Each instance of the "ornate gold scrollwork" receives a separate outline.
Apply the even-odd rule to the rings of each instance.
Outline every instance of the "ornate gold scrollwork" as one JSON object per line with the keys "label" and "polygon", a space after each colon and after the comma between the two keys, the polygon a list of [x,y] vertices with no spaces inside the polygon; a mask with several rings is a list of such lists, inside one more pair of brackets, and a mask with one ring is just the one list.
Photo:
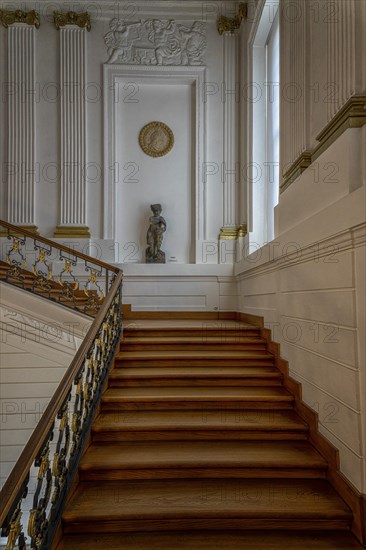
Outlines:
{"label": "ornate gold scrollwork", "polygon": [[34,10],[28,12],[21,10],[9,11],[11,10],[0,10],[0,23],[6,28],[16,23],[23,23],[28,25],[33,26],[38,29],[40,26],[40,20],[38,12]]}
{"label": "ornate gold scrollwork", "polygon": [[48,470],[50,465],[49,454],[49,443],[42,454],[41,461],[39,468],[38,475],[39,476],[37,476],[39,480],[44,479]]}
{"label": "ornate gold scrollwork", "polygon": [[91,29],[91,25],[90,16],[88,12],[84,12],[80,13],[71,11],[65,12],[60,12],[54,11],[54,23],[57,30],[67,25],[73,25],[77,26],[81,28],[85,28],[89,32]]}
{"label": "ornate gold scrollwork", "polygon": [[22,526],[21,521],[22,513],[19,507],[18,507],[14,514],[10,524],[10,529],[5,550],[12,550],[16,547],[18,539],[22,531]]}
{"label": "ornate gold scrollwork", "polygon": [[244,19],[247,17],[247,3],[240,3],[239,6],[238,13],[235,17],[231,18],[224,16],[218,17],[217,22],[217,29],[220,35],[224,33],[232,33],[239,29],[242,21]]}

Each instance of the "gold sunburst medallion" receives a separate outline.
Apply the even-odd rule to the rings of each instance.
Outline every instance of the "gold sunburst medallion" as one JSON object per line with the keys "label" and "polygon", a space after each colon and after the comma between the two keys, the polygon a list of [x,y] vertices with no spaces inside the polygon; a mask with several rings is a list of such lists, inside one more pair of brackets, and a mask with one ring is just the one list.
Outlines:
{"label": "gold sunburst medallion", "polygon": [[144,153],[152,157],[160,157],[166,155],[172,148],[174,144],[174,136],[172,131],[166,124],[157,121],[153,121],[143,127],[140,132],[139,137],[139,142]]}

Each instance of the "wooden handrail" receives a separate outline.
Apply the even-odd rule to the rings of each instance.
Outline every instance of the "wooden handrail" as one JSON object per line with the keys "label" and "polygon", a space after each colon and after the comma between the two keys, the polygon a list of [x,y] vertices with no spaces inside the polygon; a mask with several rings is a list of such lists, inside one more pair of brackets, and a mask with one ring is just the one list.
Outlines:
{"label": "wooden handrail", "polygon": [[20,233],[35,240],[42,242],[54,248],[58,249],[82,259],[87,261],[91,263],[92,262],[106,269],[115,273],[119,272],[118,268],[87,255],[55,242],[51,240],[41,236],[31,231],[18,227],[3,220],[0,220],[0,225],[9,229],[19,234]]}
{"label": "wooden handrail", "polygon": [[[118,270],[118,273],[100,309],[69,367],[60,383],[34,431],[9,476],[0,494],[1,509],[0,514],[0,526],[4,524],[6,518],[10,508],[14,502],[33,463],[41,446],[50,430],[60,408],[64,402],[75,378],[97,334],[101,324],[107,313],[116,293],[121,285],[123,276],[122,271]],[[27,231],[27,234],[35,235]],[[48,240],[43,238],[43,242]]]}

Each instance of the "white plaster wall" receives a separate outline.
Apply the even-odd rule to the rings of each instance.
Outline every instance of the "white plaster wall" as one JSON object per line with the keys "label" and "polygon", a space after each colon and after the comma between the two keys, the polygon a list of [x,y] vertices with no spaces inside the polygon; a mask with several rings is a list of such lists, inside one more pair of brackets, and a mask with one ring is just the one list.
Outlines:
{"label": "white plaster wall", "polygon": [[[337,196],[337,184],[329,205],[322,203],[322,183],[314,184],[311,170],[305,171],[280,198],[279,213],[281,232],[278,238],[242,260],[236,267],[241,311],[265,317],[265,326],[273,330],[273,339],[281,344],[281,356],[289,361],[290,375],[302,383],[304,401],[319,413],[320,431],[340,450],[341,470],[360,492],[366,491],[365,384],[366,376],[364,338],[366,332],[365,317],[365,275],[366,239],[365,208],[366,204],[365,189],[366,184],[362,156],[358,155],[357,164],[361,187],[353,191],[347,191],[348,176],[339,185],[340,192]],[[325,161],[323,157],[337,159],[341,173],[347,174],[349,141],[360,140],[365,145],[366,127],[348,131],[318,159],[321,164]],[[299,211],[299,196],[303,210]],[[295,212],[299,212],[297,223]]]}
{"label": "white plaster wall", "polygon": [[237,311],[237,286],[232,273],[232,265],[181,265],[177,264],[161,265],[145,265],[143,271],[139,264],[130,263],[123,265],[124,277],[123,302],[132,305],[132,310],[153,311]]}
{"label": "white plaster wall", "polygon": [[0,484],[3,484],[36,426],[90,326],[91,320],[85,316],[4,283],[0,283],[0,332],[1,336],[0,367]]}

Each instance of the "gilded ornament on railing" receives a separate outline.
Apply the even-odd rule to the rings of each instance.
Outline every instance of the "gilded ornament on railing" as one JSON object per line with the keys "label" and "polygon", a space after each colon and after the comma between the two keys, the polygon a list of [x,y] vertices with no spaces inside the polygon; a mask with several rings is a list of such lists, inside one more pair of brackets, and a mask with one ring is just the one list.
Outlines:
{"label": "gilded ornament on railing", "polygon": [[114,281],[116,270],[103,263],[76,252],[51,241],[5,222],[0,222],[0,226],[3,224],[9,244],[5,244],[2,250],[2,261],[7,263],[9,267],[3,267],[2,278],[12,284],[49,298],[71,308],[76,309],[91,316],[95,316],[99,310],[104,299]]}
{"label": "gilded ornament on railing", "polygon": [[218,17],[217,22],[217,29],[220,35],[224,33],[233,33],[240,28],[241,23],[243,19],[247,18],[247,4],[243,3],[239,3],[238,13],[235,17],[231,18],[224,16]]}
{"label": "gilded ornament on railing", "polygon": [[72,304],[75,309],[76,307],[76,294],[75,294],[79,287],[79,284],[73,272],[73,267],[76,267],[77,263],[76,257],[73,259],[67,258],[62,254],[60,254],[60,260],[64,260],[64,266],[59,275],[58,276],[58,282],[61,287],[61,292],[58,301],[61,303],[67,302]]}
{"label": "gilded ornament on railing", "polygon": [[8,239],[12,241],[12,245],[6,254],[6,261],[10,266],[6,274],[6,280],[9,282],[16,281],[20,286],[24,287],[25,277],[23,271],[26,267],[26,259],[25,255],[23,251],[23,247],[25,247],[26,241],[20,237],[12,236],[8,235]]}
{"label": "gilded ornament on railing", "polygon": [[[13,517],[10,523],[9,532],[8,536],[7,543],[5,550],[13,550],[17,546],[21,550],[25,550],[26,548],[24,534],[22,531],[23,527],[21,523],[22,512],[20,508],[20,503],[19,503],[13,515]],[[6,536],[6,534],[2,532],[2,536]]]}
{"label": "gilded ornament on railing", "polygon": [[33,26],[38,29],[40,26],[40,20],[38,12],[34,10],[28,12],[21,10],[9,11],[11,10],[0,10],[0,23],[6,28],[16,23],[21,23]]}
{"label": "gilded ornament on railing", "polygon": [[85,28],[87,31],[91,31],[91,26],[90,15],[86,12],[79,13],[72,11],[64,12],[60,12],[54,11],[53,16],[54,14],[54,23],[57,30],[67,25],[72,25],[77,26],[81,28]]}
{"label": "gilded ornament on railing", "polygon": [[56,504],[65,484],[67,471],[67,461],[69,452],[70,440],[70,429],[68,415],[68,404],[71,398],[71,393],[70,391],[67,397],[57,416],[60,421],[58,431],[59,429],[59,434],[55,452],[53,459],[52,474],[55,480],[55,486],[52,498],[52,503]]}
{"label": "gilded ornament on railing", "polygon": [[[45,537],[49,522],[47,515],[47,510],[51,495],[52,487],[52,472],[50,466],[50,443],[53,438],[53,427],[52,427],[41,451],[35,461],[35,466],[39,468],[37,476],[37,485],[33,500],[33,506],[31,510],[28,525],[28,534],[31,538],[31,547],[37,550],[41,548]],[[41,493],[42,497],[40,498]]]}
{"label": "gilded ornament on railing", "polygon": [[47,293],[49,297],[52,289],[51,283],[53,276],[52,271],[52,267],[48,264],[48,259],[51,255],[52,251],[51,247],[45,247],[37,243],[35,239],[34,249],[39,251],[38,257],[32,267],[32,272],[35,277],[32,284],[32,288],[34,292],[37,290],[42,293]]}

